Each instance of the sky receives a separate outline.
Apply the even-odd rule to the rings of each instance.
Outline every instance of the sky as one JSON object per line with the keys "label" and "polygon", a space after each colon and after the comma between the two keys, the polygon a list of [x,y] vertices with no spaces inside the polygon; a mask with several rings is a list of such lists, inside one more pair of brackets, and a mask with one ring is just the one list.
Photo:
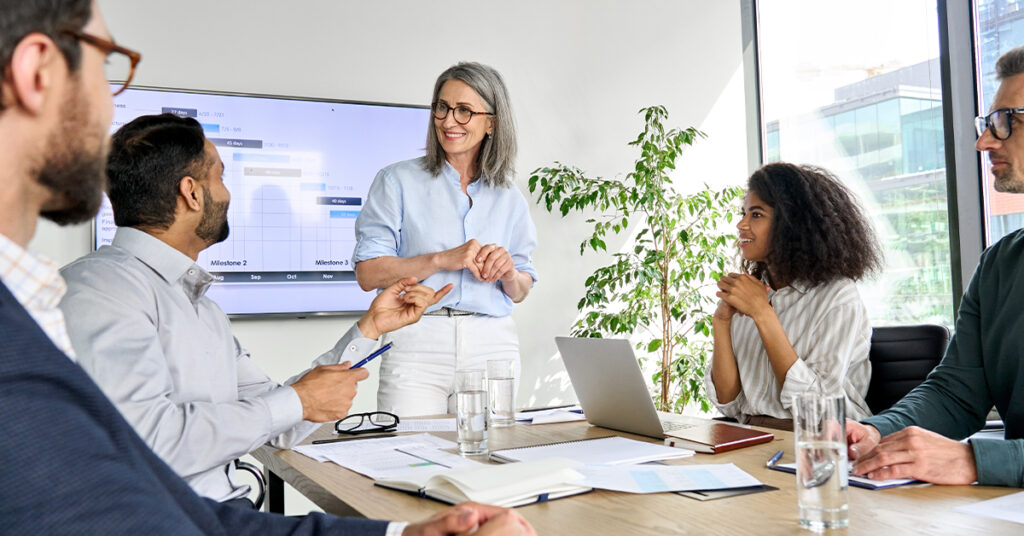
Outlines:
{"label": "sky", "polygon": [[[760,70],[763,112],[766,122],[805,113],[833,102],[835,88],[865,79],[872,73],[879,74],[938,57],[939,53],[937,9],[935,0],[859,0],[855,2],[832,0],[762,0],[758,2]],[[937,79],[933,87],[940,86]]]}

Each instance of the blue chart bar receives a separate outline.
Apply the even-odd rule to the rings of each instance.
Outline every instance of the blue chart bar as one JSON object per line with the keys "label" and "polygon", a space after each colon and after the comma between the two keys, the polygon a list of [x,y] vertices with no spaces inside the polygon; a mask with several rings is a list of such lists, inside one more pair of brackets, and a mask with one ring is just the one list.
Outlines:
{"label": "blue chart bar", "polygon": [[244,153],[233,153],[233,161],[238,162],[249,162],[272,163],[290,163],[290,155],[268,154]]}
{"label": "blue chart bar", "polygon": [[220,133],[220,124],[200,123],[205,133]]}
{"label": "blue chart bar", "polygon": [[326,183],[303,183],[299,186],[301,191],[325,191],[326,187]]}
{"label": "blue chart bar", "polygon": [[330,210],[330,218],[334,219],[335,218],[353,219],[359,216],[359,211],[337,210]]}
{"label": "blue chart bar", "polygon": [[322,205],[345,206],[358,206],[362,204],[362,199],[358,197],[317,197],[317,204]]}

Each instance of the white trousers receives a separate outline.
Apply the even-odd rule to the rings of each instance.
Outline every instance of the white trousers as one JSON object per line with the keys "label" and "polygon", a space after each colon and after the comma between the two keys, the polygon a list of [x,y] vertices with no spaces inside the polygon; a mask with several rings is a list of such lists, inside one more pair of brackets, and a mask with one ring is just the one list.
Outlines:
{"label": "white trousers", "polygon": [[442,316],[423,316],[420,321],[385,335],[382,343],[392,342],[393,347],[382,356],[377,401],[378,410],[391,412],[402,417],[455,413],[454,374],[457,369],[486,369],[486,361],[493,359],[513,359],[517,390],[520,376],[519,344],[515,324],[510,316],[500,317],[473,315],[452,317]]}

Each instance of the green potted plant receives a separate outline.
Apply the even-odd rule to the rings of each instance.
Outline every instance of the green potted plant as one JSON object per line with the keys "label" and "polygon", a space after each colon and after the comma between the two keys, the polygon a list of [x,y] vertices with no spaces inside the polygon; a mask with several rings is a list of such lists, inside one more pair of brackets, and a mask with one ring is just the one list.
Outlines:
{"label": "green potted plant", "polygon": [[676,193],[670,174],[683,150],[705,134],[693,128],[664,130],[668,112],[662,105],[640,109],[645,119],[645,128],[631,144],[641,152],[632,171],[621,179],[588,178],[579,168],[559,163],[532,171],[528,187],[549,212],[557,208],[564,218],[570,211],[595,210],[599,215],[586,221],[594,226],[591,234],[579,244],[581,256],[587,250],[606,251],[605,235],[635,232],[626,248],[612,254],[614,262],[598,269],[585,280],[585,293],[578,303],[581,316],[571,330],[575,337],[621,336],[635,339],[642,355],[657,359],[659,365],[652,377],[656,390],[655,402],[660,410],[679,412],[686,403],[699,402],[704,411],[711,409],[703,390],[704,367],[711,348],[710,332],[711,318],[716,302],[710,288],[725,269],[735,237],[722,230],[732,220],[740,188],[714,190],[706,186],[690,196]]}

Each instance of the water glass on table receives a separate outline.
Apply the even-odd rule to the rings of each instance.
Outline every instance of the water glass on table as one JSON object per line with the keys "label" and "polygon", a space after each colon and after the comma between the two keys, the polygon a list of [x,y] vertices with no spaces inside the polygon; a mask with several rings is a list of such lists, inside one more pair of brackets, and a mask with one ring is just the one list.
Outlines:
{"label": "water glass on table", "polygon": [[489,418],[491,427],[507,427],[515,424],[514,406],[515,394],[515,378],[514,361],[510,359],[487,360],[487,388],[489,399]]}
{"label": "water glass on table", "polygon": [[848,469],[845,428],[845,397],[841,395],[827,395],[816,393],[793,396],[794,435],[796,446],[797,476],[797,491],[800,525],[815,531],[847,527],[849,523],[847,491],[848,485]]}
{"label": "water glass on table", "polygon": [[457,370],[455,374],[455,386],[457,429],[457,440],[460,453],[466,455],[486,454],[488,452],[487,441],[487,392],[484,385],[485,371],[481,369]]}

